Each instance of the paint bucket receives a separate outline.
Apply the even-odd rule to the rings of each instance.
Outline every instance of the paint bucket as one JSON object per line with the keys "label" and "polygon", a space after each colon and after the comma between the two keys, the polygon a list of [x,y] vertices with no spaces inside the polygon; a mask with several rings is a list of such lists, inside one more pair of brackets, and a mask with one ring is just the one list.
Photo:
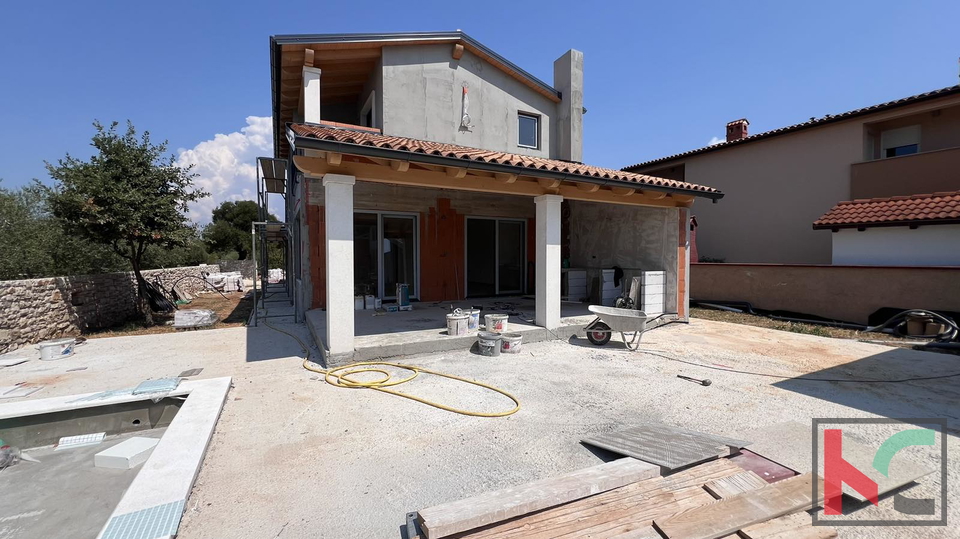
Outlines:
{"label": "paint bucket", "polygon": [[468,322],[468,315],[455,312],[446,316],[448,335],[451,336],[463,336],[467,334]]}
{"label": "paint bucket", "polygon": [[41,342],[37,345],[40,351],[40,359],[46,361],[55,360],[65,358],[73,354],[74,347],[76,342],[76,338],[65,338]]}
{"label": "paint bucket", "polygon": [[507,331],[509,315],[503,314],[487,314],[485,317],[485,327],[488,332],[502,333]]}
{"label": "paint bucket", "polygon": [[468,331],[479,331],[480,309],[466,309],[461,311],[468,316]]}
{"label": "paint bucket", "polygon": [[501,351],[501,339],[500,334],[488,332],[480,332],[478,335],[478,350],[480,355],[492,357],[500,356]]}
{"label": "paint bucket", "polygon": [[518,333],[503,333],[501,336],[501,350],[503,353],[516,354],[521,351],[522,341],[522,334]]}

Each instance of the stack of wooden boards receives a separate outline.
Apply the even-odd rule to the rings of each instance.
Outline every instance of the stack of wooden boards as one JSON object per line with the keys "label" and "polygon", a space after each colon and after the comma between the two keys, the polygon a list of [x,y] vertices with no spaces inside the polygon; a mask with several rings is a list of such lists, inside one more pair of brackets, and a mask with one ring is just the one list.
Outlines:
{"label": "stack of wooden boards", "polygon": [[708,539],[726,537],[757,539],[807,539],[836,537],[833,528],[812,525],[812,518],[804,512],[818,506],[821,500],[812,500],[812,474],[804,474],[770,484],[753,472],[745,470],[727,459],[718,459],[663,477],[659,476],[659,468],[633,459],[622,459],[568,474],[425,509],[416,514],[416,522],[408,522],[407,537],[433,539],[445,537],[479,539],[625,538],[642,539]]}

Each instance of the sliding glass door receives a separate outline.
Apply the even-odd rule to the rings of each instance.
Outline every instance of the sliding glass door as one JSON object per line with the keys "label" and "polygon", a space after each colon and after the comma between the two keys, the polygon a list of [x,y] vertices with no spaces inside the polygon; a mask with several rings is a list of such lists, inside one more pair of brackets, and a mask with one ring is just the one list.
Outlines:
{"label": "sliding glass door", "polygon": [[523,293],[525,272],[525,221],[510,219],[478,218],[468,218],[466,224],[466,288],[468,296],[476,297]]}
{"label": "sliding glass door", "polygon": [[403,283],[408,285],[410,297],[418,297],[418,248],[417,215],[386,213],[356,212],[354,218],[355,295],[370,294],[386,299],[394,299],[396,295],[396,285]]}

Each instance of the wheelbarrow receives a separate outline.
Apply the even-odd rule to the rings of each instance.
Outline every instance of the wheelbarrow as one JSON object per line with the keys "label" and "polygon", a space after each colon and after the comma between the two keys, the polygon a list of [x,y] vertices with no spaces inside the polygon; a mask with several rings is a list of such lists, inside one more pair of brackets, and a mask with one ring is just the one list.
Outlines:
{"label": "wheelbarrow", "polygon": [[635,352],[639,347],[642,334],[645,328],[647,318],[645,313],[639,310],[595,305],[590,305],[587,309],[598,317],[584,328],[588,339],[592,344],[600,346],[607,344],[615,331],[620,333],[626,347]]}

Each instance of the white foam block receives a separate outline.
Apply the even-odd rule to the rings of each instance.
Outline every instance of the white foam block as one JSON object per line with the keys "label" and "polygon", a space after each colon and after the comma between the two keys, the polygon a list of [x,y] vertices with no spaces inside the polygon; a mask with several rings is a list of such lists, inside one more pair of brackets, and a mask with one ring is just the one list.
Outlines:
{"label": "white foam block", "polygon": [[160,439],[141,437],[132,437],[95,455],[94,462],[96,467],[119,469],[131,469],[145,462],[149,457],[153,449]]}

